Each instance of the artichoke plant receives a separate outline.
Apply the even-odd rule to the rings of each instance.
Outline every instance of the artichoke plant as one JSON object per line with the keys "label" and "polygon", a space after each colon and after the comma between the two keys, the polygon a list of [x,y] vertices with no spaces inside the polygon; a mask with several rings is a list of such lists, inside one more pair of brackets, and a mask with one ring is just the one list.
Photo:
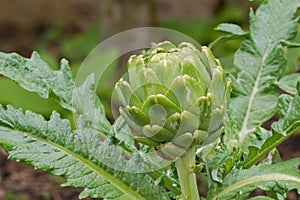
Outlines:
{"label": "artichoke plant", "polygon": [[137,133],[134,137],[138,142],[155,147],[165,157],[173,159],[180,156],[184,151],[192,145],[202,145],[210,143],[216,140],[222,131],[224,114],[227,105],[230,87],[230,80],[226,79],[222,68],[219,61],[215,59],[208,47],[203,47],[199,50],[191,44],[186,42],[182,43],[177,47],[173,44],[169,42],[161,42],[142,55],[135,55],[131,56],[128,62],[128,80],[121,78],[117,83],[115,87],[117,94],[122,105],[119,109],[120,113],[129,125]]}

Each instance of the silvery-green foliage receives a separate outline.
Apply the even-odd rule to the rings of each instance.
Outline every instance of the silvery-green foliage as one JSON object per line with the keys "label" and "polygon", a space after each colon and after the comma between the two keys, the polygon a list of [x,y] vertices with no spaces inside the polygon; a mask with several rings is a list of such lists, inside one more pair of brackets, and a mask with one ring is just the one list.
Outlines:
{"label": "silvery-green foliage", "polygon": [[[299,0],[255,0],[262,5],[255,11],[250,10],[250,30],[245,31],[237,25],[221,24],[216,29],[229,33],[212,43],[211,47],[230,39],[244,39],[235,55],[234,62],[238,72],[236,77],[229,75],[233,89],[229,108],[226,111],[228,101],[226,97],[230,88],[220,64],[214,57],[208,48],[197,49],[188,43],[182,43],[177,47],[168,42],[159,43],[142,55],[132,57],[129,61],[129,80],[120,80],[116,86],[122,103],[121,113],[123,117],[118,118],[112,126],[105,116],[105,111],[95,92],[93,75],[88,76],[82,85],[76,87],[67,61],[63,59],[59,70],[53,70],[34,52],[31,58],[25,58],[17,54],[0,53],[0,74],[13,80],[26,90],[36,93],[43,98],[54,97],[62,107],[73,112],[76,117],[76,127],[72,128],[71,123],[54,111],[49,120],[36,113],[15,108],[10,105],[0,107],[0,144],[9,154],[9,158],[32,165],[36,168],[67,178],[63,186],[79,187],[84,188],[79,198],[90,197],[109,199],[170,199],[181,193],[178,184],[178,178],[172,166],[152,172],[131,173],[148,167],[141,161],[145,152],[150,151],[144,144],[161,148],[169,145],[164,154],[170,157],[177,157],[176,149],[193,145],[200,146],[197,157],[198,165],[193,170],[201,173],[205,171],[209,184],[208,196],[201,199],[245,199],[256,187],[266,190],[269,197],[256,197],[252,199],[284,199],[290,190],[300,190],[299,158],[281,162],[275,148],[300,128],[300,98],[299,73],[283,76],[287,61],[286,46],[300,46],[294,42],[299,22],[295,14],[300,5]],[[278,114],[279,120],[273,123],[270,130],[263,129],[262,124],[270,119],[274,114]],[[121,167],[130,168],[130,172],[115,170]],[[133,135],[126,122],[140,135]],[[279,94],[277,86],[287,93]],[[268,153],[268,158],[259,162]],[[137,149],[135,141],[140,141]]]}

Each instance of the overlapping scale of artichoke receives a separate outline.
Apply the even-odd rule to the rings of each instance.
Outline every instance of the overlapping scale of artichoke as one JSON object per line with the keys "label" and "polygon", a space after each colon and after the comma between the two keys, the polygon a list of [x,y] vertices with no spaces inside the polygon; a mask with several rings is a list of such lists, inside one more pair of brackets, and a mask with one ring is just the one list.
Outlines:
{"label": "overlapping scale of artichoke", "polygon": [[117,82],[115,88],[118,97],[122,104],[120,108],[120,113],[132,129],[137,133],[134,137],[138,142],[151,146],[156,147],[164,157],[173,159],[182,155],[186,149],[193,145],[202,145],[210,143],[216,140],[222,131],[223,127],[224,113],[227,107],[231,85],[231,81],[225,78],[224,73],[219,61],[214,57],[209,48],[203,47],[199,50],[190,43],[182,43],[177,47],[169,42],[163,42],[158,44],[143,55],[135,55],[131,56],[128,62],[128,82],[122,78]]}

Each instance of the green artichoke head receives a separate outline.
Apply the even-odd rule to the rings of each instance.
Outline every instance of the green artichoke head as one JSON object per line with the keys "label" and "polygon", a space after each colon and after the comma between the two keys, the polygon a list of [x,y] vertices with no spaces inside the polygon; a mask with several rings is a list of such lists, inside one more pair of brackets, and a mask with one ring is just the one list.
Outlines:
{"label": "green artichoke head", "polygon": [[135,138],[137,141],[147,145],[156,147],[169,157],[176,157],[181,153],[180,149],[185,149],[192,145],[201,145],[210,143],[216,140],[222,131],[223,127],[224,113],[228,103],[231,81],[225,78],[224,73],[219,61],[214,57],[209,48],[203,47],[199,50],[190,43],[182,43],[177,47],[169,42],[163,42],[158,44],[142,55],[135,55],[131,56],[128,62],[128,79],[121,78],[117,83],[115,87],[118,97],[122,105],[119,109],[120,113],[129,125],[136,133]]}

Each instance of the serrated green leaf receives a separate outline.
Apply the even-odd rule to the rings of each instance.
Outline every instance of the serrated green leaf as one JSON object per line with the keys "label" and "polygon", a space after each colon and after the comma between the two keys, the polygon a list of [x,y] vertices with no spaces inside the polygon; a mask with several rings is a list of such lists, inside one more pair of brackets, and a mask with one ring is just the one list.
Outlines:
{"label": "serrated green leaf", "polygon": [[[106,138],[107,134],[113,141],[117,140],[123,144],[118,144],[128,151],[134,149],[128,145],[129,139],[126,143],[121,139],[119,134],[112,135],[114,130],[110,130],[110,125],[105,117],[104,109],[96,95],[95,95],[93,79],[92,75],[88,76],[87,80],[80,86],[74,89],[71,72],[67,65],[67,62],[63,59],[61,69],[57,71],[53,70],[39,57],[37,53],[33,54],[32,58],[28,59],[22,57],[16,54],[9,54],[1,53],[0,58],[0,74],[3,74],[14,80],[21,85],[24,89],[28,89],[30,91],[37,92],[42,97],[48,98],[50,94],[55,94],[54,97],[58,98],[61,105],[66,108],[74,112],[86,121],[84,126],[90,127],[99,131],[102,138]],[[172,187],[172,181],[169,180],[169,177],[163,177],[164,180],[170,190],[178,194],[178,188]],[[157,172],[155,175],[151,174],[152,177],[159,177],[161,172]],[[73,96],[75,101],[73,102]],[[128,152],[124,153],[128,155]]]}
{"label": "serrated green leaf", "polygon": [[216,30],[225,32],[230,33],[236,35],[243,35],[247,33],[241,28],[241,27],[236,24],[224,23],[222,23],[218,25],[215,29]]}
{"label": "serrated green leaf", "polygon": [[280,115],[280,120],[272,124],[272,133],[269,137],[265,139],[265,141],[262,146],[254,147],[249,147],[249,155],[244,165],[245,168],[249,168],[270,151],[281,143],[293,134],[296,130],[300,128],[300,95],[299,97],[300,90],[300,86],[298,83],[298,94],[293,98],[287,95],[282,95],[279,99],[277,110]]}
{"label": "serrated green leaf", "polygon": [[135,145],[134,144],[133,135],[131,132],[130,128],[123,118],[124,117],[120,116],[115,121],[112,127],[112,129],[114,133],[114,137],[118,140],[119,144],[126,144],[124,145],[132,151],[132,152],[136,151]]}
{"label": "serrated green leaf", "polygon": [[293,73],[295,74],[290,74],[285,76],[279,80],[280,81],[276,84],[278,84],[279,88],[290,94],[294,94],[294,96],[297,92],[296,87],[297,83],[300,79],[300,73]]}
{"label": "serrated green leaf", "polygon": [[225,42],[235,39],[241,39],[247,35],[249,33],[245,31],[241,28],[241,27],[235,24],[223,23],[221,24],[219,24],[215,29],[215,30],[225,32],[230,34],[224,35],[222,36],[216,39],[216,40],[209,44],[209,48],[213,48],[218,45]]}
{"label": "serrated green leaf", "polygon": [[121,149],[111,144],[110,140],[101,141],[98,134],[95,130],[84,127],[85,123],[84,118],[78,118],[83,121],[78,123],[81,129],[73,131],[71,129],[69,121],[61,119],[58,113],[54,112],[49,121],[45,121],[42,116],[29,111],[23,114],[21,110],[8,106],[6,110],[0,107],[0,145],[10,153],[10,159],[13,159],[34,165],[35,167],[49,172],[53,174],[65,177],[68,181],[62,185],[64,186],[83,187],[84,189],[79,197],[81,198],[90,197],[110,199],[169,199],[159,186],[155,185],[147,174],[141,173],[134,174],[118,171],[121,169],[129,169],[132,173],[136,168],[138,172],[144,166],[138,156],[134,156],[129,160],[126,159]]}
{"label": "serrated green leaf", "polygon": [[[256,13],[250,11],[250,34],[243,42],[240,49],[236,52],[234,64],[239,70],[237,80],[233,81],[233,85],[234,95],[231,101],[231,108],[234,114],[238,119],[237,123],[239,128],[240,142],[244,143],[249,134],[253,134],[256,128],[260,126],[274,115],[276,111],[277,98],[279,95],[276,89],[275,84],[278,78],[284,69],[286,62],[286,56],[281,41],[289,41],[293,39],[297,32],[297,28],[298,24],[297,19],[294,15],[298,7],[300,7],[300,1],[295,1],[269,0],[267,3],[260,6]],[[247,150],[247,144],[242,147]],[[242,87],[244,91],[240,93]],[[237,90],[234,88],[240,88]]]}
{"label": "serrated green leaf", "polygon": [[104,109],[99,99],[95,94],[94,83],[94,79],[92,75],[88,76],[85,82],[77,88],[74,87],[74,82],[70,68],[67,61],[64,59],[61,60],[61,66],[60,70],[53,70],[42,60],[37,52],[33,52],[31,58],[27,59],[15,53],[5,54],[7,53],[0,53],[0,73],[13,80],[26,90],[35,92],[43,98],[47,98],[53,94],[58,99],[61,106],[73,112],[84,115],[90,122],[92,127],[97,129],[107,135],[110,134],[110,125],[106,118]]}
{"label": "serrated green leaf", "polygon": [[285,136],[288,135],[296,130],[300,127],[300,84],[298,81],[298,85],[297,87],[298,93],[295,97],[288,100],[285,98],[280,98],[278,103],[279,107],[279,113],[281,113],[281,117],[279,121],[272,124],[272,130],[273,132],[277,132]]}
{"label": "serrated green leaf", "polygon": [[106,117],[104,108],[101,102],[98,97],[95,93],[94,76],[92,73],[90,76],[88,76],[84,83],[73,91],[72,106],[75,110],[77,114],[85,116],[86,119],[90,122],[90,126],[98,130],[99,130],[106,135],[111,135],[111,125],[107,119]]}
{"label": "serrated green leaf", "polygon": [[51,93],[55,94],[58,98],[60,103],[63,107],[67,109],[72,110],[71,104],[72,100],[72,95],[74,84],[72,78],[72,74],[69,67],[68,62],[64,59],[62,59],[61,64],[61,70],[52,70],[40,57],[37,52],[33,52],[31,58],[27,59],[15,53],[5,54],[7,53],[0,53],[0,74],[1,74],[17,82],[20,86],[29,91],[36,92],[40,96],[44,98],[48,98]]}
{"label": "serrated green leaf", "polygon": [[226,176],[222,183],[221,187],[215,186],[209,191],[208,199],[215,200],[221,200],[234,199],[239,195],[248,194],[257,188],[260,188],[267,191],[274,191],[285,196],[286,196],[287,192],[291,190],[296,189],[300,192],[300,171],[298,168],[300,164],[300,158],[296,158],[288,161],[275,164],[271,165],[264,164],[248,169],[236,169]]}

